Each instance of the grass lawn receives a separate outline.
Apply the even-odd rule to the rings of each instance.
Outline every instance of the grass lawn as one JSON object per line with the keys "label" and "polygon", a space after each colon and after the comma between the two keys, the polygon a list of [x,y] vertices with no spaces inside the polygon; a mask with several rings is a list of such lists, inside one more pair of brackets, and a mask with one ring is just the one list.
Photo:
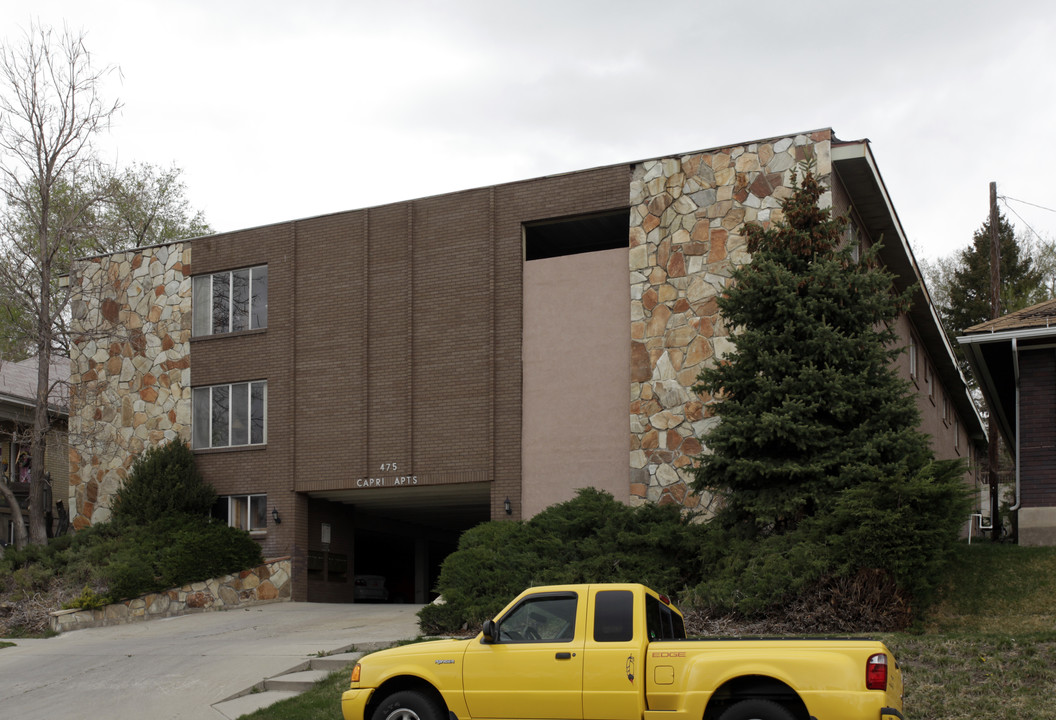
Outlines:
{"label": "grass lawn", "polygon": [[991,720],[1056,720],[1056,633],[1030,633],[1010,635],[989,632],[984,634],[895,635],[883,638],[894,652],[904,672],[906,715],[911,720],[952,720],[984,718]]}
{"label": "grass lawn", "polygon": [[1056,720],[1056,548],[1028,548],[984,542],[961,547],[943,603],[932,609],[920,634],[900,634],[884,636],[905,671],[907,716],[912,720],[958,720],[966,718]]}
{"label": "grass lawn", "polygon": [[[1056,548],[1026,548],[982,542],[961,548],[943,602],[932,609],[919,632],[881,635],[881,639],[894,651],[905,674],[905,707],[908,720],[1056,720]],[[349,671],[339,671],[306,693],[243,717],[249,720],[340,720],[340,693],[348,687]]]}
{"label": "grass lawn", "polygon": [[340,706],[340,694],[350,686],[350,670],[335,671],[318,683],[310,690],[295,697],[287,699],[244,716],[239,720],[340,720],[342,716]]}

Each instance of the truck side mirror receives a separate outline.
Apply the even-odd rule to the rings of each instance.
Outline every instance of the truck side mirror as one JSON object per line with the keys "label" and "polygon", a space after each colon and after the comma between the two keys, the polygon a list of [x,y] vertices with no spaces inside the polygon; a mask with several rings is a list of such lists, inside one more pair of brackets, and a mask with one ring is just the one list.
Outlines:
{"label": "truck side mirror", "polygon": [[494,620],[489,619],[484,622],[482,630],[482,643],[494,643],[497,636],[497,630]]}

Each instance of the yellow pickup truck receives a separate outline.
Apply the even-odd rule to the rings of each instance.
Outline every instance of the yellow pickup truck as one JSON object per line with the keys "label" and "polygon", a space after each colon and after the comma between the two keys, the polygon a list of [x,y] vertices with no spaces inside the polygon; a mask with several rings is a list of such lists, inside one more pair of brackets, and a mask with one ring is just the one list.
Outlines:
{"label": "yellow pickup truck", "polygon": [[902,720],[902,675],[891,652],[879,641],[864,639],[686,639],[682,613],[665,597],[637,583],[535,587],[517,597],[473,639],[449,639],[399,647],[368,655],[352,670],[351,687],[341,695],[344,720]]}

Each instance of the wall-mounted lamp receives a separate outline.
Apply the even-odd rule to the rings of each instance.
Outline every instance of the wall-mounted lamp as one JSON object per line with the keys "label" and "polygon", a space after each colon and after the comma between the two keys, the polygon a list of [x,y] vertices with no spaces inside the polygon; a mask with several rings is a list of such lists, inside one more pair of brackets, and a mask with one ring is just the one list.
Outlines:
{"label": "wall-mounted lamp", "polygon": [[504,504],[503,506],[506,514],[511,516],[512,512],[512,506],[509,497],[504,500]]}
{"label": "wall-mounted lamp", "polygon": [[278,512],[277,508],[273,508],[271,513],[272,519],[274,524],[281,524],[281,519]]}

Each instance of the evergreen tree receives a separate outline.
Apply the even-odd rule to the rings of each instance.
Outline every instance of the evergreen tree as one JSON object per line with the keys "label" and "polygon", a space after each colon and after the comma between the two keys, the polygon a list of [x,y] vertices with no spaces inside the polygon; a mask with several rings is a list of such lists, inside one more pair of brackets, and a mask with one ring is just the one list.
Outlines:
{"label": "evergreen tree", "polygon": [[734,352],[723,362],[700,373],[700,388],[723,398],[714,408],[722,421],[704,440],[710,452],[702,457],[697,472],[697,490],[710,489],[725,496],[725,514],[751,520],[759,533],[781,533],[795,528],[800,520],[822,511],[838,491],[864,481],[906,474],[928,461],[927,439],[916,430],[920,418],[905,382],[899,379],[889,363],[901,352],[891,325],[910,297],[894,294],[891,274],[875,265],[875,247],[856,263],[850,247],[841,247],[845,221],[816,206],[823,187],[809,171],[784,207],[787,225],[764,230],[752,225],[748,229],[751,262],[735,271],[731,286],[718,304],[733,333]]}
{"label": "evergreen tree", "polygon": [[[990,218],[973,235],[972,244],[955,254],[947,279],[939,309],[949,332],[956,335],[968,328],[992,319],[990,303]],[[1000,269],[1001,301],[1000,314],[1006,314],[1045,300],[1049,297],[1042,272],[1037,268],[1030,252],[1017,241],[1013,228],[1001,213],[998,218],[998,236],[1000,244]]]}
{"label": "evergreen tree", "polygon": [[113,522],[135,525],[144,525],[173,514],[208,515],[217,498],[215,490],[202,477],[196,467],[193,453],[185,443],[177,438],[164,445],[149,448],[135,458],[127,478],[115,494],[112,511]]}
{"label": "evergreen tree", "polygon": [[[860,261],[843,241],[846,221],[817,206],[823,188],[810,169],[803,169],[803,178],[783,207],[786,222],[766,230],[749,225],[747,238],[752,261],[737,269],[719,305],[731,333],[734,350],[716,365],[701,372],[696,390],[716,396],[712,411],[722,420],[702,441],[706,448],[696,468],[695,491],[716,493],[723,502],[714,522],[718,539],[707,559],[717,570],[703,595],[717,602],[736,595],[749,600],[740,608],[759,609],[836,572],[855,572],[858,558],[875,556],[841,542],[839,533],[851,530],[850,490],[856,498],[885,495],[885,488],[898,481],[900,497],[894,504],[901,509],[925,488],[957,494],[957,467],[933,467],[928,438],[918,430],[919,416],[913,395],[890,364],[901,352],[892,323],[907,308],[913,291],[895,292],[892,275],[876,263],[878,244],[863,252]],[[914,528],[890,527],[890,533],[905,534],[895,544],[920,540]],[[926,558],[933,558],[936,549],[923,548]],[[901,568],[884,567],[894,574],[904,574]]]}

